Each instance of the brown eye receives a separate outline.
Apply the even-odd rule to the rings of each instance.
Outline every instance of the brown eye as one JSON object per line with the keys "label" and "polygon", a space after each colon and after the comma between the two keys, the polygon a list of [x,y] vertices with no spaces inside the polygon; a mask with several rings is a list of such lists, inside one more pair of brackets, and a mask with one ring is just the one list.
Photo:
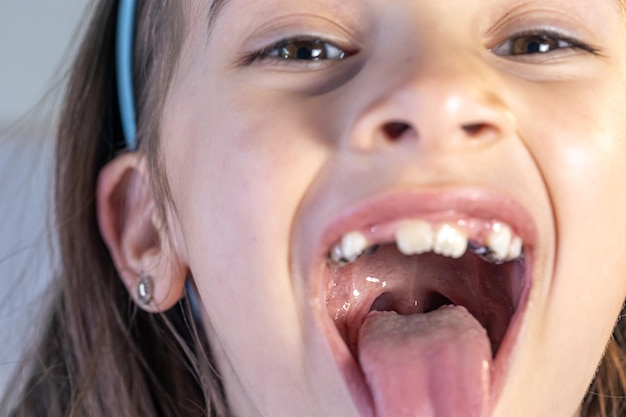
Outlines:
{"label": "brown eye", "polygon": [[520,34],[516,35],[508,39],[491,50],[494,54],[501,56],[518,56],[548,54],[554,53],[559,50],[576,49],[593,53],[597,53],[597,49],[576,40],[555,33],[545,32],[538,32],[540,33]]}
{"label": "brown eye", "polygon": [[511,55],[519,55],[543,53],[547,53],[568,45],[561,45],[561,43],[566,43],[551,37],[543,35],[539,35],[537,36],[524,36],[516,38],[511,41]]}
{"label": "brown eye", "polygon": [[329,42],[316,39],[305,39],[301,40],[287,40],[268,50],[267,57],[272,57],[287,60],[311,61],[332,60],[339,60],[345,58],[346,54],[343,50]]}
{"label": "brown eye", "polygon": [[357,48],[340,47],[335,43],[321,38],[305,36],[297,36],[299,37],[286,38],[259,50],[253,52],[242,57],[240,61],[240,65],[248,65],[256,63],[264,62],[269,65],[301,65],[312,64],[316,66],[333,64],[333,61],[339,61],[354,56],[360,52]]}

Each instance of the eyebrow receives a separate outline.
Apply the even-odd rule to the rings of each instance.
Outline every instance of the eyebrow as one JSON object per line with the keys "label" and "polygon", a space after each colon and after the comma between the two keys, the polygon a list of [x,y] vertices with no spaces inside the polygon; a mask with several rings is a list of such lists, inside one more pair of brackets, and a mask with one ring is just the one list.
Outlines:
{"label": "eyebrow", "polygon": [[223,8],[230,0],[214,0],[210,7],[208,15],[209,19],[208,18],[208,23],[209,33],[211,32],[217,18],[220,12]]}
{"label": "eyebrow", "polygon": [[[214,26],[217,18],[220,12],[223,8],[230,0],[214,0],[211,5],[209,10],[208,17],[209,17],[208,21],[208,25],[209,33],[211,33]],[[622,12],[626,15],[626,0],[616,0]]]}

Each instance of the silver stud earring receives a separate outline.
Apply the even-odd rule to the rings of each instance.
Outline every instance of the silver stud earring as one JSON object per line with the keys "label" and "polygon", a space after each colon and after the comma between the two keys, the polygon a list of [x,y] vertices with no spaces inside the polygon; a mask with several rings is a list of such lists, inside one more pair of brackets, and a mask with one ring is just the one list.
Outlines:
{"label": "silver stud earring", "polygon": [[142,275],[139,280],[137,287],[137,296],[140,303],[144,305],[148,305],[152,301],[153,291],[153,282],[151,277],[147,275]]}

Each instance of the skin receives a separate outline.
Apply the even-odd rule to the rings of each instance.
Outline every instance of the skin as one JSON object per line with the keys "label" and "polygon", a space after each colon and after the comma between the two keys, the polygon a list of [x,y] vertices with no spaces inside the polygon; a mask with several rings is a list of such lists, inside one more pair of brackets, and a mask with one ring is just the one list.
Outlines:
{"label": "skin", "polygon": [[[587,0],[451,0],[446,2],[426,0],[233,0],[224,7],[209,34],[204,1],[189,2],[189,32],[162,119],[162,141],[166,175],[173,191],[163,220],[157,217],[144,157],[139,152],[118,158],[103,170],[99,187],[100,227],[122,277],[133,295],[139,276],[148,272],[155,280],[154,302],[145,308],[155,312],[169,308],[180,296],[188,271],[193,275],[205,312],[205,321],[235,416],[354,416],[358,415],[316,318],[325,313],[311,291],[310,267],[320,260],[314,252],[323,228],[333,216],[365,198],[389,190],[455,190],[470,187],[503,192],[520,202],[534,218],[538,233],[529,305],[521,327],[510,370],[493,416],[573,416],[599,362],[626,293],[626,240],[620,231],[626,226],[626,137],[626,93],[626,31],[618,5],[611,0],[597,0],[591,9]],[[355,54],[347,59],[309,63],[268,58],[243,65],[241,57],[295,35],[314,35]],[[527,30],[552,29],[597,48],[597,53],[567,46],[549,53],[520,56],[501,55],[506,41]],[[384,134],[383,125],[400,120],[414,129],[393,142]],[[483,127],[478,134],[469,134],[461,128],[470,123]],[[122,207],[114,197],[122,193],[132,203]],[[156,244],[146,244],[146,234],[160,236]],[[119,218],[135,219],[120,226]]]}

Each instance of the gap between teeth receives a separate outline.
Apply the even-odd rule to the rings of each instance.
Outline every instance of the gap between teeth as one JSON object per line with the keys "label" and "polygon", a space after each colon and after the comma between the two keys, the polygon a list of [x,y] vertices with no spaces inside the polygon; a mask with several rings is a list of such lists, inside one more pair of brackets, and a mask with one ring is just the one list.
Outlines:
{"label": "gap between teeth", "polygon": [[[442,223],[436,229],[428,221],[416,219],[417,220],[407,220],[400,223],[395,233],[395,239],[398,250],[405,255],[409,256],[432,252],[446,257],[459,258],[464,255],[468,248],[487,261],[493,263],[501,263],[519,258],[523,251],[523,241],[519,236],[515,236],[511,229],[507,224],[500,222],[494,222],[483,246],[470,243],[464,230],[452,224]],[[363,254],[370,244],[364,234],[356,231],[345,234],[340,241],[332,248],[329,254],[329,259],[337,264],[344,264],[353,262]]]}

